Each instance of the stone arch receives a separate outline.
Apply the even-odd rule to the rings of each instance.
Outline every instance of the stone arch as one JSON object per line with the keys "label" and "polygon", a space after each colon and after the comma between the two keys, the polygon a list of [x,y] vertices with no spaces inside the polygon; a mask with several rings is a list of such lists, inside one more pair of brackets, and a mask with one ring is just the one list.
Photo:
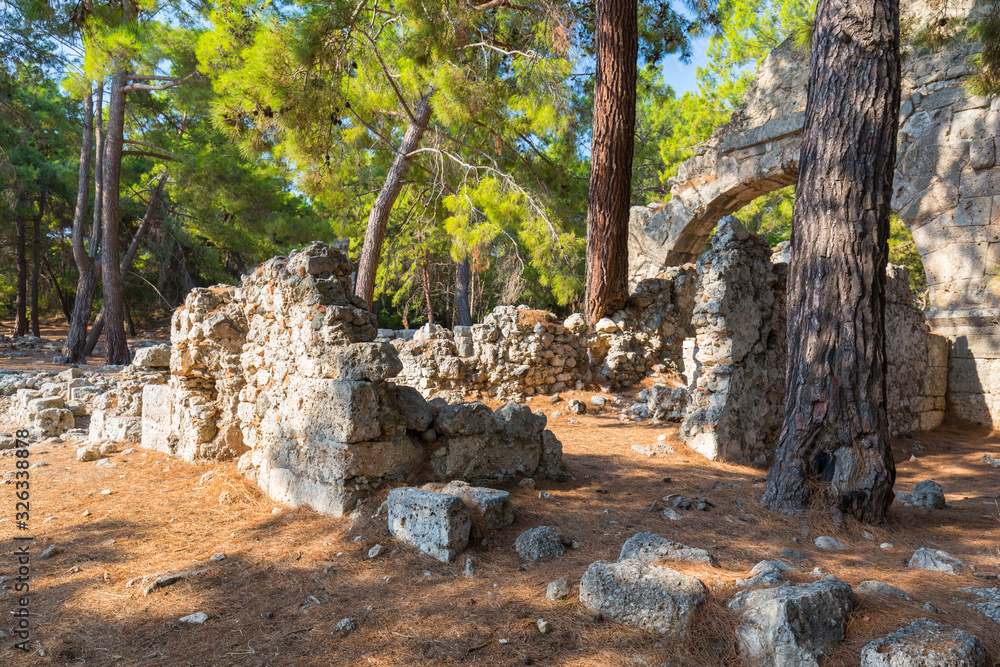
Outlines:
{"label": "stone arch", "polygon": [[[892,204],[911,233],[922,260],[929,289],[927,320],[932,330],[952,340],[948,406],[956,416],[989,426],[1000,423],[1000,300],[987,283],[990,269],[1000,263],[1000,100],[977,97],[968,90],[968,56],[979,47],[974,43],[960,42],[931,53],[911,51],[903,60],[903,85],[897,162]],[[727,125],[718,128],[670,182],[672,198],[661,209],[633,208],[630,224],[630,283],[659,274],[663,267],[695,261],[719,220],[760,196],[796,181],[808,76],[808,56],[786,41],[764,60],[742,106]],[[913,0],[903,5],[904,19],[918,26],[940,16],[941,7],[930,7],[934,0]],[[976,0],[961,0],[948,8],[958,15],[978,11]]]}

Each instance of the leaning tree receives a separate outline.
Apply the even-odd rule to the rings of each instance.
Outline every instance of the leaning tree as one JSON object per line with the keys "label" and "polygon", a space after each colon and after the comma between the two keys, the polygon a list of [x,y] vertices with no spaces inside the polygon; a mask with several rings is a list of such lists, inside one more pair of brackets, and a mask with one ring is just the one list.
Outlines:
{"label": "leaning tree", "polygon": [[788,346],[785,413],[774,462],[769,471],[764,501],[774,510],[792,511],[804,508],[817,488],[823,490],[838,522],[845,513],[867,523],[883,522],[892,499],[895,470],[890,447],[886,407],[885,274],[888,252],[889,217],[900,100],[899,0],[819,0],[811,45],[809,88],[793,218],[792,255],[788,284]]}

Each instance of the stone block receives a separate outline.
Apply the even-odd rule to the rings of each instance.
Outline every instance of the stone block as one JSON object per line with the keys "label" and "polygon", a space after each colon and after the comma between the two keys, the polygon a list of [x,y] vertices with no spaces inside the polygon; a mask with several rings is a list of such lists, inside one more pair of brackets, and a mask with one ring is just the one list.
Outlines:
{"label": "stone block", "polygon": [[616,562],[598,561],[589,566],[580,583],[580,601],[588,609],[612,620],[672,638],[684,638],[689,634],[694,616],[708,596],[708,590],[700,580],[654,563],[634,558]]}
{"label": "stone block", "polygon": [[171,350],[169,345],[158,345],[139,349],[133,355],[132,365],[136,367],[147,369],[168,369],[170,366],[170,360]]}
{"label": "stone block", "polygon": [[60,435],[75,427],[75,421],[73,411],[63,408],[46,408],[35,413],[32,426],[39,431],[43,437],[48,437]]}
{"label": "stone block", "polygon": [[[977,366],[976,359],[952,358],[948,369],[947,380],[947,389],[953,392],[970,393],[981,393],[986,392],[984,378],[980,378]],[[940,384],[935,382],[935,385],[927,386],[925,390],[925,395],[939,395]],[[930,372],[925,382],[930,382]],[[927,389],[935,389],[933,393]]]}
{"label": "stone block", "polygon": [[931,619],[921,618],[883,638],[871,642],[862,649],[860,667],[988,667],[990,661],[986,649],[978,637]]}
{"label": "stone block", "polygon": [[907,566],[912,568],[936,571],[954,575],[967,574],[973,570],[959,559],[947,552],[925,547],[921,547],[915,551]]}
{"label": "stone block", "polygon": [[487,530],[498,530],[513,523],[514,517],[510,494],[508,492],[489,488],[472,486],[465,482],[459,481],[452,481],[441,489],[442,493],[458,496],[464,501],[469,508],[472,517],[477,518]]}
{"label": "stone block", "polygon": [[705,549],[697,548],[670,541],[656,534],[647,532],[637,534],[624,543],[619,556],[619,561],[631,558],[652,562],[665,559],[717,566],[718,564],[713,554]]}
{"label": "stone block", "polygon": [[933,410],[920,413],[919,416],[919,431],[927,431],[932,430],[940,426],[944,419],[945,414],[945,410]]}
{"label": "stone block", "polygon": [[141,417],[120,416],[114,416],[106,418],[104,426],[104,439],[114,442],[129,442],[136,443],[141,441],[142,427],[142,421]]}
{"label": "stone block", "polygon": [[986,138],[984,139],[975,139],[970,142],[970,165],[973,169],[978,170],[992,167],[996,165],[996,152],[993,138]]}
{"label": "stone block", "polygon": [[781,667],[816,666],[829,645],[843,639],[850,614],[855,604],[854,595],[850,585],[829,575],[816,582],[744,591],[737,594],[727,605],[741,614],[737,635],[740,651],[749,663]]}
{"label": "stone block", "polygon": [[323,357],[323,376],[334,379],[378,382],[392,378],[399,374],[403,367],[395,348],[391,343],[384,341],[376,342],[360,342],[345,346],[331,347]]}
{"label": "stone block", "polygon": [[955,210],[954,223],[958,226],[984,226],[990,224],[993,196],[980,196],[976,197],[961,197]]}
{"label": "stone block", "polygon": [[495,428],[495,421],[493,412],[488,406],[480,402],[471,402],[469,403],[459,403],[447,406],[438,411],[433,424],[436,432],[442,435],[450,435],[463,436],[489,433]]}
{"label": "stone block", "polygon": [[288,398],[279,408],[281,419],[288,427],[281,427],[276,430],[284,430],[289,427],[302,440],[332,438],[343,443],[352,443],[373,440],[379,437],[380,427],[377,417],[379,408],[376,391],[371,383],[360,381],[307,378],[294,377],[289,384]]}
{"label": "stone block", "polygon": [[[928,334],[926,339],[927,341],[928,366],[935,367],[946,367],[948,364],[950,342],[946,337],[935,334]],[[927,394],[930,395],[943,395],[943,391],[942,394]]]}
{"label": "stone block", "polygon": [[982,426],[992,427],[996,423],[1000,423],[1000,413],[996,413],[999,418],[995,421],[985,394],[980,392],[969,393],[950,391],[947,395],[947,413],[959,420]]}
{"label": "stone block", "polygon": [[452,562],[468,545],[471,526],[469,510],[460,497],[409,487],[391,490],[388,499],[388,523],[390,533],[397,539],[443,562]]}
{"label": "stone block", "polygon": [[169,454],[173,453],[171,438],[173,426],[173,407],[170,387],[166,385],[148,385],[143,388],[142,397],[142,423],[140,441],[142,447]]}

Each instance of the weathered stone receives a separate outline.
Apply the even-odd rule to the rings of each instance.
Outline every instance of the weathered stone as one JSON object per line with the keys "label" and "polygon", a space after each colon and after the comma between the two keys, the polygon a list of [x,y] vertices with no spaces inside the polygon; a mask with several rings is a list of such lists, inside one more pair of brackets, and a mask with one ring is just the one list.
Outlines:
{"label": "weathered stone", "polygon": [[959,559],[944,551],[923,547],[915,551],[908,564],[908,567],[942,572],[954,575],[959,575],[971,572],[971,568]]}
{"label": "weathered stone", "polygon": [[441,489],[441,493],[450,494],[460,497],[469,508],[474,523],[479,522],[488,530],[497,530],[514,523],[514,514],[510,494],[504,491],[488,488],[472,486],[465,482],[459,481],[452,481]]}
{"label": "weathered stone", "polygon": [[691,547],[671,541],[653,533],[646,532],[637,534],[625,542],[619,556],[619,561],[631,558],[652,562],[663,559],[713,565],[717,566],[718,564],[714,556],[708,550]]}
{"label": "weathered stone", "polygon": [[814,543],[817,547],[828,550],[847,550],[848,548],[846,544],[835,538],[828,536],[819,536],[814,541]]}
{"label": "weathered stone", "polygon": [[138,349],[133,356],[132,365],[140,368],[157,369],[168,369],[170,365],[170,345],[157,345]]}
{"label": "weathered stone", "polygon": [[580,601],[585,607],[612,620],[673,638],[683,638],[689,635],[694,616],[707,597],[709,591],[700,580],[645,560],[634,558],[628,558],[617,562],[597,561],[589,566],[580,583]]}
{"label": "weathered stone", "polygon": [[548,584],[546,591],[546,598],[550,600],[563,600],[571,594],[572,588],[565,579],[559,579]]}
{"label": "weathered stone", "polygon": [[451,404],[438,411],[433,424],[436,432],[440,434],[457,436],[478,435],[490,432],[495,426],[493,411],[483,403],[479,402]]}
{"label": "weathered stone", "polygon": [[515,541],[515,548],[522,559],[534,561],[538,560],[555,558],[564,555],[565,549],[562,539],[555,530],[547,526],[541,526],[524,531]]}
{"label": "weathered stone", "polygon": [[451,562],[467,547],[471,526],[469,510],[460,497],[409,487],[391,490],[388,499],[388,522],[390,533],[402,542],[443,562]]}
{"label": "weathered stone", "polygon": [[885,595],[902,598],[908,600],[912,600],[903,589],[877,580],[867,580],[862,582],[855,587],[855,591],[867,595]]}
{"label": "weathered stone", "polygon": [[912,495],[912,503],[915,505],[929,507],[936,509],[944,509],[946,505],[945,497],[941,485],[932,480],[925,480],[915,485]]}
{"label": "weathered stone", "polygon": [[990,663],[986,650],[978,637],[931,619],[921,618],[883,638],[871,642],[862,649],[861,667],[987,667]]}
{"label": "weathered stone", "polygon": [[816,666],[829,645],[843,639],[849,615],[854,607],[854,596],[850,586],[832,576],[827,576],[817,582],[743,591],[737,594],[727,605],[741,614],[737,635],[740,649],[745,659],[755,664],[779,667]]}

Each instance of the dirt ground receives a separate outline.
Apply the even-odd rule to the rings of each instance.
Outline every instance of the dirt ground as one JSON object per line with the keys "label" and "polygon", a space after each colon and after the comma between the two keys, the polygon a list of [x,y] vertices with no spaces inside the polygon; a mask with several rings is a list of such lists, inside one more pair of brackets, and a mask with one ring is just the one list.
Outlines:
{"label": "dirt ground", "polygon": [[[761,507],[764,470],[706,461],[677,441],[677,426],[624,423],[608,413],[550,418],[549,426],[563,442],[568,482],[539,481],[534,491],[513,482],[499,486],[512,493],[517,522],[467,551],[474,561],[474,576],[464,577],[465,555],[452,565],[438,562],[396,542],[375,514],[387,491],[366,502],[354,516],[337,519],[276,505],[243,480],[233,464],[193,465],[145,450],[109,455],[114,467],[76,462],[74,442],[40,444],[32,448],[31,494],[32,554],[56,544],[63,553],[31,564],[31,655],[9,650],[13,638],[0,639],[0,664],[185,665],[673,665],[737,665],[733,615],[723,604],[735,592],[732,583],[761,559],[778,558],[784,546],[807,556],[791,579],[812,582],[814,566],[853,584],[874,578],[905,589],[914,600],[860,595],[845,639],[824,665],[857,665],[861,646],[919,617],[932,617],[980,636],[994,660],[1000,659],[1000,626],[960,603],[974,599],[962,587],[1000,586],[998,580],[906,569],[908,558],[922,545],[946,550],[987,574],[1000,572],[1000,470],[978,461],[985,452],[1000,458],[1000,434],[953,425],[894,442],[900,492],[927,478],[941,482],[951,508],[937,511],[894,504],[886,528],[852,525],[839,534],[821,508],[794,518]],[[691,639],[671,641],[602,619],[579,604],[576,586],[590,562],[616,558],[624,541],[642,530],[715,552],[720,568],[671,562],[671,567],[700,577],[713,591]],[[549,562],[524,563],[512,545],[521,531],[545,524],[582,545]],[[0,551],[14,553],[14,484],[4,479],[0,496]],[[669,493],[708,498],[715,507],[708,512],[683,511],[683,521],[670,521],[662,514]],[[148,595],[129,581],[149,574],[201,572]],[[565,577],[575,590],[564,602],[546,601],[545,585]],[[630,447],[651,445],[663,434],[676,453],[648,457]],[[850,547],[841,553],[817,549],[812,540],[823,534],[837,536]],[[566,406],[535,397],[530,405],[549,414]],[[347,616],[357,619],[357,629],[345,635],[335,627]],[[0,594],[0,609],[12,609],[16,600],[10,589]],[[198,612],[208,614],[204,624],[181,623],[180,618]],[[14,574],[13,560],[0,559],[0,579]],[[0,473],[14,470],[14,458],[0,458]],[[543,636],[535,626],[544,617],[554,630]],[[370,560],[368,550],[377,543],[387,550]],[[929,601],[940,611],[931,614],[920,608]],[[11,426],[0,411],[0,431]],[[5,612],[0,630],[11,630]],[[590,392],[563,394],[589,399]]]}

